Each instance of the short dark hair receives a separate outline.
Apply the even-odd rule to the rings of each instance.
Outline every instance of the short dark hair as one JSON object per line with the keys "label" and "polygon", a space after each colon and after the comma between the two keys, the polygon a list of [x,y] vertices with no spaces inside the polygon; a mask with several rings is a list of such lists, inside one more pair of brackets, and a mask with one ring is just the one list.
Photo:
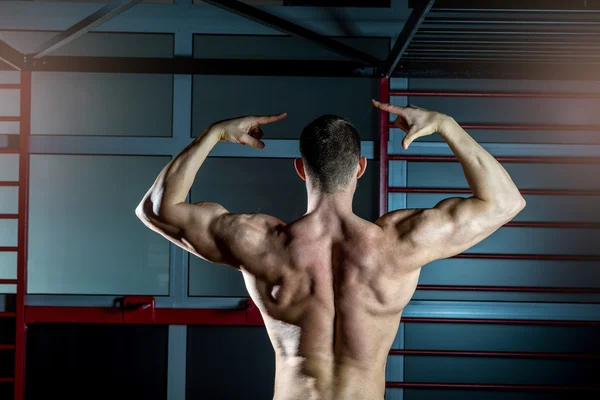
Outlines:
{"label": "short dark hair", "polygon": [[356,169],[360,156],[361,146],[359,134],[354,126],[346,119],[333,115],[324,115],[311,122],[303,131],[300,138],[300,150],[305,167],[305,171],[310,177],[316,189],[323,193],[331,194],[342,188],[347,187]]}

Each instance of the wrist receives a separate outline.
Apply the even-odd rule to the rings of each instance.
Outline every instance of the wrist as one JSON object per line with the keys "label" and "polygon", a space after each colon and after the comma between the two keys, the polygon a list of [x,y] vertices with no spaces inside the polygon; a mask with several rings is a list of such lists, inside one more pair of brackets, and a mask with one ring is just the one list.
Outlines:
{"label": "wrist", "polygon": [[219,125],[218,123],[215,123],[211,125],[200,135],[214,140],[217,142],[221,140],[223,136],[223,130]]}
{"label": "wrist", "polygon": [[458,123],[452,117],[447,115],[441,114],[441,118],[439,123],[438,126],[438,131],[437,133],[443,137],[452,133],[452,132],[456,132],[456,128],[460,127]]}

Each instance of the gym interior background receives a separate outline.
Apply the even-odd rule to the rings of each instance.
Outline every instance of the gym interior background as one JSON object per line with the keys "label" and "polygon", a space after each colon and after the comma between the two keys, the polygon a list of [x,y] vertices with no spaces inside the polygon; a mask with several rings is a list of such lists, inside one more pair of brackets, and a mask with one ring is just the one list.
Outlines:
{"label": "gym interior background", "polygon": [[450,114],[509,170],[529,206],[513,222],[461,256],[424,266],[416,295],[407,308],[386,368],[386,399],[536,399],[597,398],[600,387],[600,9],[599,1],[358,1],[213,1],[169,0],[97,2],[1,1],[0,7],[0,291],[0,399],[80,399],[268,399],[273,395],[274,352],[237,271],[194,258],[144,227],[133,211],[161,169],[212,121],[241,115],[289,112],[288,120],[266,128],[265,151],[219,143],[200,172],[189,197],[191,201],[217,201],[233,212],[264,212],[289,222],[305,213],[305,188],[293,169],[301,128],[324,112],[347,116],[358,128],[369,164],[356,192],[355,213],[373,222],[380,213],[400,208],[430,207],[445,197],[469,194],[460,166],[438,136],[423,138],[405,152],[400,147],[401,134],[370,103],[371,97],[400,105],[413,104]]}

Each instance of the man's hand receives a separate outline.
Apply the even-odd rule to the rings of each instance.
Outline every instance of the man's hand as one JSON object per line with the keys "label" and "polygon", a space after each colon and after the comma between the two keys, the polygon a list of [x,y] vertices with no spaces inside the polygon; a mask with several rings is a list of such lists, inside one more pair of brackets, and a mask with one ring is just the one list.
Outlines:
{"label": "man's hand", "polygon": [[398,116],[394,122],[395,125],[406,133],[402,145],[406,150],[413,141],[420,137],[426,136],[439,131],[443,123],[451,119],[446,115],[414,106],[402,107],[381,103],[372,99],[373,105],[384,111],[394,114]]}
{"label": "man's hand", "polygon": [[245,145],[249,145],[258,149],[262,149],[266,146],[260,139],[265,135],[259,126],[279,121],[287,117],[287,112],[276,116],[266,116],[256,117],[252,116],[236,118],[215,123],[212,127],[219,135],[220,141],[223,141]]}

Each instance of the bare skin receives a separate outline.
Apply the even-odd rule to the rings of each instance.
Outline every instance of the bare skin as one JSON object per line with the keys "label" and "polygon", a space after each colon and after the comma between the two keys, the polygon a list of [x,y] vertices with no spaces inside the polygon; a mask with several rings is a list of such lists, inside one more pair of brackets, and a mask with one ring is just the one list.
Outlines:
{"label": "bare skin", "polygon": [[354,178],[348,187],[326,196],[314,190],[310,178],[306,176],[301,158],[294,161],[300,178],[307,180],[308,211],[301,219],[288,224],[274,217],[262,214],[232,214],[220,205],[212,203],[187,204],[185,200],[196,174],[209,152],[218,141],[225,141],[264,148],[260,125],[281,120],[285,115],[273,117],[249,117],[220,122],[210,127],[163,170],[136,210],[138,217],[150,228],[184,249],[208,261],[233,267],[241,271],[249,293],[261,312],[276,355],[275,400],[319,400],[384,399],[386,357],[397,333],[402,312],[414,293],[422,266],[432,261],[453,256],[471,247],[511,220],[525,205],[525,201],[502,166],[482,148],[448,116],[423,109],[398,107],[374,102],[375,106],[399,116],[395,123],[407,133],[403,143],[406,149],[416,138],[438,132],[447,142],[461,163],[474,197],[445,200],[432,209],[399,210],[386,214],[373,223],[360,218],[352,213],[352,202],[357,180],[366,170],[366,158],[360,158]]}

